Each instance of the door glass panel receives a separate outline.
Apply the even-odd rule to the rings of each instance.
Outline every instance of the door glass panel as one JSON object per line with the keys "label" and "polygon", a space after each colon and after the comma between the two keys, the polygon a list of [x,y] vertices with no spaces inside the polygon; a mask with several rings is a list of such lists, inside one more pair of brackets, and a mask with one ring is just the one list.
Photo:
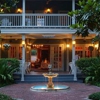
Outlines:
{"label": "door glass panel", "polygon": [[51,45],[50,56],[50,63],[52,64],[53,70],[58,70],[62,69],[62,46],[56,45],[52,46]]}

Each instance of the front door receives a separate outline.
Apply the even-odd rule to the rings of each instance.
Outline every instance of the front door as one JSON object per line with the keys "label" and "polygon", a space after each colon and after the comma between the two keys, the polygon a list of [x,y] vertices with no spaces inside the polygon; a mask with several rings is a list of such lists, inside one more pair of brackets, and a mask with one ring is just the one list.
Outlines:
{"label": "front door", "polygon": [[63,69],[63,45],[51,45],[50,48],[50,62],[52,65],[52,70],[57,71],[59,71]]}

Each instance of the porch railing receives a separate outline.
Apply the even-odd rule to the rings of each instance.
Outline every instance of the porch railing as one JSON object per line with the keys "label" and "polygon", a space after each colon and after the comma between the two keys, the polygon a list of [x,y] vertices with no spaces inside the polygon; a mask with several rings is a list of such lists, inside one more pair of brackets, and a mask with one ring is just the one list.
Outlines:
{"label": "porch railing", "polygon": [[73,18],[66,14],[0,14],[0,25],[1,29],[3,27],[66,27],[66,28],[70,26],[71,25],[73,20],[71,19]]}

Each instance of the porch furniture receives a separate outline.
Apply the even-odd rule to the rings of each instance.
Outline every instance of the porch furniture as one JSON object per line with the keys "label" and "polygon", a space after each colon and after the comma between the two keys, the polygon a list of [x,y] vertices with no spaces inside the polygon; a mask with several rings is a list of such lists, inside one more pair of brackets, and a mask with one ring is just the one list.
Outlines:
{"label": "porch furniture", "polygon": [[[72,63],[73,62],[69,62],[69,65],[71,69],[70,68],[70,73],[73,74],[74,74],[74,67]],[[75,64],[76,70],[77,73],[81,73],[81,71]]]}
{"label": "porch furniture", "polygon": [[3,18],[1,21],[1,26],[11,26],[11,23],[8,18]]}
{"label": "porch furniture", "polygon": [[28,62],[25,62],[25,71],[24,69],[25,72],[23,73],[27,73],[25,74],[30,73],[30,64],[32,63]]}
{"label": "porch furniture", "polygon": [[41,62],[37,60],[37,61],[34,62],[34,66],[35,68],[39,68],[41,66]]}
{"label": "porch furniture", "polygon": [[74,68],[72,62],[69,62],[70,69],[70,73],[73,74],[74,74]]}
{"label": "porch furniture", "polygon": [[44,62],[41,62],[41,69],[48,69],[48,63]]}
{"label": "porch furniture", "polygon": [[30,18],[25,18],[25,22],[26,26],[30,26],[31,25],[31,21]]}
{"label": "porch furniture", "polygon": [[22,72],[22,60],[19,60],[20,64],[19,72]]}
{"label": "porch furniture", "polygon": [[37,18],[37,26],[44,26],[44,18]]}

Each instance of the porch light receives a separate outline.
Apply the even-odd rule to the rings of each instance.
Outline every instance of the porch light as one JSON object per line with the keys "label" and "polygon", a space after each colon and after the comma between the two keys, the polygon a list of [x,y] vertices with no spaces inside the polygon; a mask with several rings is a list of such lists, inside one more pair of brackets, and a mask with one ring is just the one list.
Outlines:
{"label": "porch light", "polygon": [[76,43],[76,41],[72,41],[72,44],[75,45]]}
{"label": "porch light", "polygon": [[69,46],[71,45],[67,44],[67,48],[71,47]]}
{"label": "porch light", "polygon": [[53,11],[49,8],[48,7],[45,11],[45,13],[51,13]]}
{"label": "porch light", "polygon": [[22,46],[24,46],[25,45],[25,41],[22,41]]}
{"label": "porch light", "polygon": [[98,44],[94,44],[96,45],[93,47],[98,48]]}
{"label": "porch light", "polygon": [[31,45],[35,48],[40,48],[44,46],[42,45],[38,45],[34,44],[36,45]]}
{"label": "porch light", "polygon": [[52,12],[51,11],[48,7],[47,12],[48,13]]}
{"label": "porch light", "polygon": [[0,8],[1,12],[3,12],[3,9],[1,9]]}
{"label": "porch light", "polygon": [[18,8],[17,11],[17,13],[22,13],[22,9]]}

